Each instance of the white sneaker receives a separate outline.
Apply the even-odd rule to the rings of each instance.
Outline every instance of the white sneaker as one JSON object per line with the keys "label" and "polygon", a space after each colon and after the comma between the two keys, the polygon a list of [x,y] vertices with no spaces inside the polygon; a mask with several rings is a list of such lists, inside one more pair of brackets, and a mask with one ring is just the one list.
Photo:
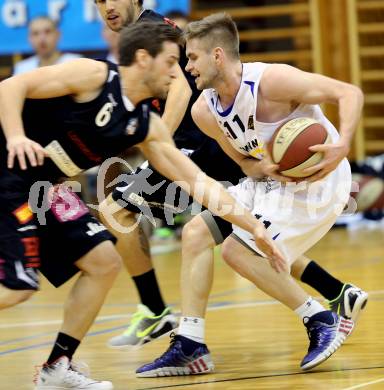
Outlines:
{"label": "white sneaker", "polygon": [[112,337],[108,342],[108,346],[115,349],[130,348],[138,348],[147,343],[166,335],[178,326],[177,318],[172,313],[168,306],[160,315],[156,316],[154,314],[148,307],[139,303],[137,312],[133,314],[130,325],[128,327],[122,334]]}
{"label": "white sneaker", "polygon": [[328,302],[330,310],[348,319],[352,319],[355,323],[358,320],[359,316],[366,306],[368,299],[368,294],[364,291],[350,283],[345,283],[338,297]]}
{"label": "white sneaker", "polygon": [[71,365],[69,359],[65,356],[63,356],[54,363],[50,365],[44,365],[39,373],[35,382],[36,385],[35,390],[61,390],[65,389],[80,390],[109,390],[113,389],[113,384],[108,381],[98,381],[89,378],[82,373],[74,369],[74,365]]}

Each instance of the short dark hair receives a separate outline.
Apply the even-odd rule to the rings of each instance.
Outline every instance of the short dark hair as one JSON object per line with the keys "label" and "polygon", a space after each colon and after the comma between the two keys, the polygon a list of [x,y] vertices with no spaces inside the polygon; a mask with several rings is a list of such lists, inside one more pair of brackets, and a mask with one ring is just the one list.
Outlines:
{"label": "short dark hair", "polygon": [[136,51],[140,49],[145,49],[152,57],[156,57],[163,49],[163,43],[167,41],[177,43],[179,46],[182,42],[182,33],[177,29],[163,22],[146,22],[142,22],[134,23],[123,28],[120,33],[119,51],[120,65],[124,66],[128,66],[134,63]]}
{"label": "short dark hair", "polygon": [[211,50],[218,45],[222,46],[233,58],[239,58],[239,36],[236,24],[228,13],[222,12],[224,13],[218,13],[212,14],[200,20],[189,23],[185,30],[184,37],[186,40],[197,39],[203,40],[206,46],[207,50]]}

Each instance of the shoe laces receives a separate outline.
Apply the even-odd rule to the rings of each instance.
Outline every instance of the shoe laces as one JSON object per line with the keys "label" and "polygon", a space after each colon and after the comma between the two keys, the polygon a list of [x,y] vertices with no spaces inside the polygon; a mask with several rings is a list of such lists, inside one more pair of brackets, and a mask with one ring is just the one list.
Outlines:
{"label": "shoe laces", "polygon": [[170,335],[170,345],[166,351],[158,358],[153,362],[160,362],[162,363],[170,360],[174,360],[174,359],[181,349],[176,346],[180,345],[180,343],[177,338],[177,336],[173,331]]}
{"label": "shoe laces", "polygon": [[307,331],[308,337],[310,341],[309,350],[315,349],[321,345],[324,345],[325,342],[327,345],[329,341],[332,336],[329,331],[329,330],[326,326],[319,324],[313,324],[307,328]]}

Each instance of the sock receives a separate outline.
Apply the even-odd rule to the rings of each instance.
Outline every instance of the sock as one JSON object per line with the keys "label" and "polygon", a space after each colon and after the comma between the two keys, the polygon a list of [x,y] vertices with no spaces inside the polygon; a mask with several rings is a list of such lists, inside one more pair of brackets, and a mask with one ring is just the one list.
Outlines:
{"label": "sock", "polygon": [[337,298],[342,290],[344,284],[335,278],[322,268],[315,262],[311,261],[305,269],[301,277],[301,281],[307,284],[316,290],[327,299],[330,300]]}
{"label": "sock", "polygon": [[325,311],[324,307],[318,302],[311,297],[309,297],[303,304],[296,309],[295,310],[295,314],[296,312],[303,321],[305,318],[309,318],[316,314],[320,312]]}
{"label": "sock", "polygon": [[178,334],[196,342],[203,344],[205,343],[204,338],[205,340],[205,319],[196,317],[181,317],[179,323]]}
{"label": "sock", "polygon": [[66,334],[62,333],[58,333],[58,335],[50,355],[47,361],[47,364],[52,364],[58,359],[63,356],[67,356],[71,360],[73,355],[78,347],[80,343],[80,341]]}
{"label": "sock", "polygon": [[145,305],[157,316],[161,314],[165,309],[165,304],[162,298],[159,286],[155,274],[154,269],[153,269],[141,275],[133,277],[132,278],[135,284],[140,297],[141,303]]}

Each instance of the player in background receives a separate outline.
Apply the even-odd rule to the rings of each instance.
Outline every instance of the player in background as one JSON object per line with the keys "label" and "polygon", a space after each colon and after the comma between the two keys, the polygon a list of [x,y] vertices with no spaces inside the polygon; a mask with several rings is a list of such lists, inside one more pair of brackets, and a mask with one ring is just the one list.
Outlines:
{"label": "player in background", "polygon": [[59,51],[57,47],[60,37],[60,33],[54,20],[46,16],[38,16],[31,20],[28,27],[28,35],[29,41],[35,53],[36,54],[16,63],[13,71],[13,75],[20,74],[35,69],[39,67],[62,63],[82,57],[78,54],[70,53],[63,53]]}

